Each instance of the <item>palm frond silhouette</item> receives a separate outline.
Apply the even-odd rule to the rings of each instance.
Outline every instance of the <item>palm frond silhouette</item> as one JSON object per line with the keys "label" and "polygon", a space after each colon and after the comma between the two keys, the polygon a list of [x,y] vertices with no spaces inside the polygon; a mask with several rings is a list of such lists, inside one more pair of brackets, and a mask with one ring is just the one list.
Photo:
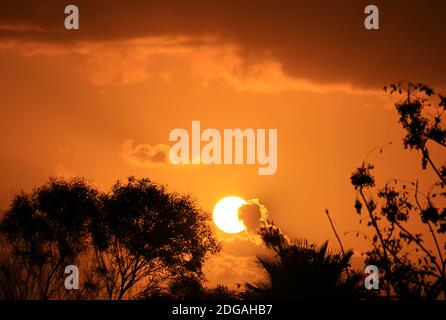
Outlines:
{"label": "palm frond silhouette", "polygon": [[362,290],[360,284],[362,280],[362,275],[349,269],[353,251],[339,252],[329,252],[328,247],[328,240],[319,247],[304,240],[300,240],[288,245],[282,245],[271,255],[258,256],[257,261],[266,274],[263,278],[252,284],[245,283],[245,293],[247,298],[284,299],[319,299],[323,298],[336,299],[350,299],[359,298]]}

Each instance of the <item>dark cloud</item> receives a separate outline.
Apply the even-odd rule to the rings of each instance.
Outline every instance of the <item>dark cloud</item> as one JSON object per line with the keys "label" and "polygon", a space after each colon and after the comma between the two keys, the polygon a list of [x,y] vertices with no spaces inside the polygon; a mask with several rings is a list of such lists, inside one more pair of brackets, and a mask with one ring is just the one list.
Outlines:
{"label": "dark cloud", "polygon": [[259,229],[261,222],[261,213],[260,208],[257,204],[249,203],[239,208],[239,216],[248,230],[254,231],[258,229]]}
{"label": "dark cloud", "polygon": [[252,199],[247,201],[245,205],[241,206],[238,211],[239,217],[243,222],[246,227],[248,233],[253,234],[257,234],[263,224],[267,222],[268,216],[268,211],[266,207],[260,203],[259,199]]}
{"label": "dark cloud", "polygon": [[240,54],[248,64],[267,55],[281,63],[285,72],[294,77],[307,79],[320,83],[345,83],[367,88],[381,86],[389,82],[405,79],[426,82],[435,85],[445,85],[446,53],[446,26],[444,18],[446,10],[446,2],[429,0],[372,1],[380,10],[381,31],[366,31],[363,26],[364,8],[371,2],[362,0],[328,1],[315,0],[309,1],[165,1],[72,1],[80,8],[80,31],[67,31],[63,29],[65,3],[58,1],[9,1],[0,3],[0,38],[4,40],[41,41],[68,44],[77,41],[97,41],[116,40],[150,36],[185,36],[192,45],[199,45],[202,37],[213,37],[236,44],[240,47]]}

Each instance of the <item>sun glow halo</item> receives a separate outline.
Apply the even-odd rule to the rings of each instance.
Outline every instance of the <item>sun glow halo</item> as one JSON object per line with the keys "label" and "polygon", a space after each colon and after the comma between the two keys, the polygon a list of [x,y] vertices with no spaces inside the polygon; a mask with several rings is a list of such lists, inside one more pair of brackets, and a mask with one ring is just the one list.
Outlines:
{"label": "sun glow halo", "polygon": [[246,203],[244,199],[234,196],[229,196],[220,200],[215,206],[213,212],[213,218],[214,222],[219,229],[227,233],[233,234],[238,233],[246,229],[245,225],[243,223],[240,219],[238,213],[238,209]]}

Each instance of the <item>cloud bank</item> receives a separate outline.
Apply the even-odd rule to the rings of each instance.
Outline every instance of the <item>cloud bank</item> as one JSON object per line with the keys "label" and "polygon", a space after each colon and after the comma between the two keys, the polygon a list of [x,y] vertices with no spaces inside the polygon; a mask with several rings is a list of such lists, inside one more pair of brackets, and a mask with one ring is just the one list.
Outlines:
{"label": "cloud bank", "polygon": [[446,58],[444,60],[446,27],[444,22],[445,2],[432,0],[406,0],[390,1],[378,0],[373,3],[380,9],[381,30],[367,32],[363,26],[365,6],[370,3],[360,0],[347,0],[340,3],[317,0],[309,2],[288,0],[280,1],[204,1],[198,0],[186,1],[146,1],[112,2],[103,0],[97,1],[75,1],[80,10],[80,30],[70,32],[63,29],[64,3],[54,0],[42,2],[33,1],[5,2],[0,3],[0,42],[5,43],[26,43],[59,45],[66,48],[75,46],[80,43],[103,43],[142,38],[168,38],[183,37],[183,46],[200,48],[203,39],[210,37],[217,40],[219,46],[230,45],[237,48],[237,55],[245,65],[256,65],[263,59],[276,63],[287,77],[307,80],[311,83],[345,85],[362,88],[377,88],[392,81],[409,79],[415,81],[427,82],[434,86],[445,86]]}

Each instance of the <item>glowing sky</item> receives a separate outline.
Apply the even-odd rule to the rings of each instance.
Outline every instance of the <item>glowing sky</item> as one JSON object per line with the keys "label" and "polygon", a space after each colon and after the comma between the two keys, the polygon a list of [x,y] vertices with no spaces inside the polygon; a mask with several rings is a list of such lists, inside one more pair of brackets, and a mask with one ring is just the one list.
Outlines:
{"label": "glowing sky", "polygon": [[[340,233],[360,229],[353,207],[355,193],[349,181],[350,174],[373,147],[393,142],[381,155],[373,154],[370,159],[378,165],[377,173],[382,182],[395,176],[408,180],[419,177],[429,186],[431,175],[412,169],[419,167],[419,156],[400,147],[402,135],[391,100],[381,89],[384,84],[405,79],[424,82],[443,90],[446,86],[444,1],[375,1],[381,12],[382,30],[367,32],[363,27],[365,1],[346,1],[329,4],[324,1],[284,1],[279,5],[272,1],[241,2],[231,1],[140,1],[118,4],[101,1],[75,1],[80,10],[80,31],[63,30],[63,4],[55,1],[35,2],[24,1],[19,4],[2,2],[0,6],[0,177],[0,207],[5,209],[15,192],[41,184],[51,175],[67,177],[78,175],[92,179],[96,185],[106,191],[114,181],[131,175],[145,176],[169,186],[174,191],[193,193],[204,208],[211,210],[217,201],[226,195],[236,195],[246,199],[258,198],[268,208],[269,216],[291,237],[304,237],[317,242],[327,239],[336,244],[324,211],[328,207]],[[214,128],[278,128],[278,170],[274,176],[257,176],[257,166],[171,166],[162,155],[171,129],[190,128],[191,120],[200,120],[203,126]],[[253,275],[236,264],[250,265],[255,245],[245,239],[225,243],[221,262],[211,262],[209,278],[216,282],[235,283]],[[367,243],[350,234],[343,237],[347,246],[359,252],[367,247]],[[433,154],[441,160],[445,154]]]}

